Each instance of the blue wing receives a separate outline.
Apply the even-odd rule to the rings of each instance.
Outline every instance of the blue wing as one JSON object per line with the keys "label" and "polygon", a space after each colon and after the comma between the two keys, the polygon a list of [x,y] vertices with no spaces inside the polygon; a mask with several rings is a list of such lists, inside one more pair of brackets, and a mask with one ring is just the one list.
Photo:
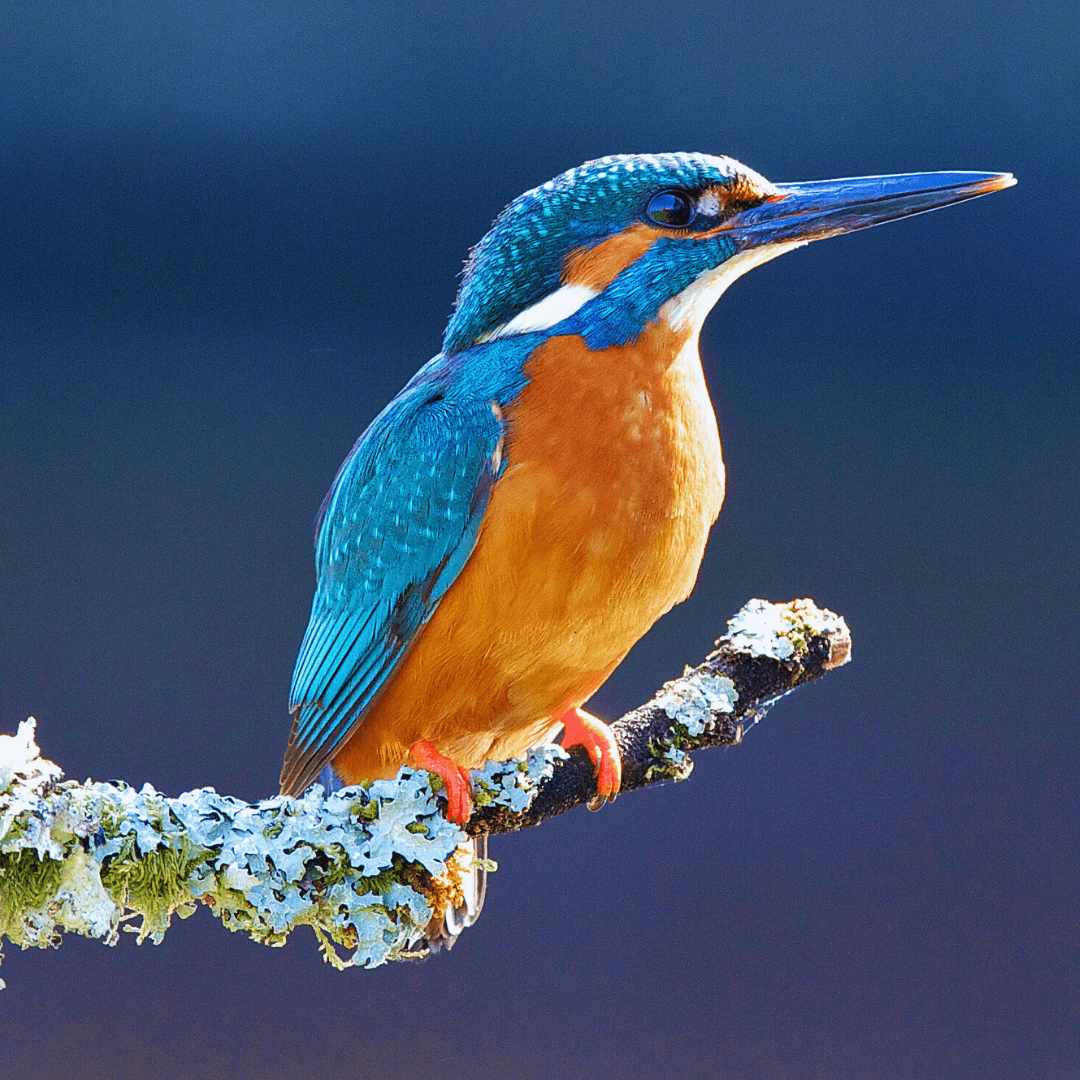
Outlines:
{"label": "blue wing", "polygon": [[502,466],[503,422],[493,402],[453,394],[445,383],[413,381],[370,425],[344,463],[324,503],[317,528],[316,555],[318,581],[310,619],[294,672],[290,695],[294,723],[281,775],[282,792],[300,794],[351,736],[472,552],[491,488]]}

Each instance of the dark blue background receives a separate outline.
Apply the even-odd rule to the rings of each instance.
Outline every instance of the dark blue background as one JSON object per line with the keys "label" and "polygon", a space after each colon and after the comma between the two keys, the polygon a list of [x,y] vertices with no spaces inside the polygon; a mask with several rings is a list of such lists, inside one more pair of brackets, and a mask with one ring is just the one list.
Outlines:
{"label": "dark blue background", "polygon": [[1074,1078],[1080,1070],[1078,811],[1078,240],[1080,21],[1075,0],[951,2],[565,3],[57,2],[8,0],[0,15],[0,730],[36,714],[42,750],[75,776],[150,781],[170,794],[205,784],[251,799],[273,792],[287,730],[286,693],[313,586],[311,520],[337,465],[368,420],[438,345],[464,255],[509,198],[601,153],[694,150],[730,153],[777,181],[924,169],[1012,169],[1020,186],[983,200],[807,249],[756,271],[730,289],[704,331],[703,353],[724,440],[730,492],[693,597],[656,627],[593,702],[612,718],[701,655],[746,598],[810,596],[849,618],[855,661],[780,704],[737,750],[702,754],[693,779],[492,843],[500,864],[483,918],[449,955],[422,965],[335,974],[303,931],[277,952],[229,934],[206,913],[172,928],[161,948],[67,940],[59,954],[7,950],[0,1018],[4,1062],[20,1078],[467,1074],[474,1077]]}

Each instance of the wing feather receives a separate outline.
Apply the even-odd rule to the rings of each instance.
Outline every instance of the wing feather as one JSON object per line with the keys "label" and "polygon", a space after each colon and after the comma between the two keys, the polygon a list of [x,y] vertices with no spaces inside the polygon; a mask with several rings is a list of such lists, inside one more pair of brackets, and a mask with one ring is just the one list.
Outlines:
{"label": "wing feather", "polygon": [[471,554],[493,483],[503,463],[501,413],[485,400],[457,400],[443,384],[424,383],[407,387],[367,429],[340,470],[321,510],[316,539],[317,585],[310,619],[293,676],[289,702],[295,720],[281,775],[282,792],[299,794],[314,780],[363,721],[367,710],[402,660]]}

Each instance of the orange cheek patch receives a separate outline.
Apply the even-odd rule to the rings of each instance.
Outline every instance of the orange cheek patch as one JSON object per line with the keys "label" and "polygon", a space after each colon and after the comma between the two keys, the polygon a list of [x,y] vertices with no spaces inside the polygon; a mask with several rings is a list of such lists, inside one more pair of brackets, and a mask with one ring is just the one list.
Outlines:
{"label": "orange cheek patch", "polygon": [[659,230],[642,223],[636,223],[590,247],[574,249],[564,260],[562,279],[563,285],[582,285],[601,292],[622,272],[638,260],[661,234]]}

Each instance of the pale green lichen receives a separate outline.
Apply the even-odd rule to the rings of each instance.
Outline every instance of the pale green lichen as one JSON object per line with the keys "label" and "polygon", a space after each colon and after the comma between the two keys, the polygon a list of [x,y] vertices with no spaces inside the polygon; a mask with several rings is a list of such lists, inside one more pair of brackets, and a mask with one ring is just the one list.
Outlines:
{"label": "pale green lichen", "polygon": [[[139,791],[122,783],[58,782],[62,770],[39,756],[32,717],[12,736],[0,735],[0,935],[23,947],[58,945],[63,929],[115,943],[119,926],[159,943],[175,914],[184,919],[201,903],[211,908],[226,926],[267,945],[280,945],[297,925],[312,925],[326,958],[336,966],[370,967],[426,951],[426,926],[453,890],[454,854],[467,835],[443,816],[427,772],[404,767],[396,778],[355,786],[327,795],[317,784],[300,798],[277,796],[252,805],[205,788],[169,798],[145,784]],[[563,752],[558,746],[534,749],[523,762],[491,763],[474,774],[474,786],[485,801],[524,810]],[[334,946],[350,950],[343,958]]]}
{"label": "pale green lichen", "polygon": [[728,632],[723,639],[739,650],[754,655],[785,661],[803,656],[811,639],[827,633],[835,627],[836,616],[806,600],[775,604],[759,599],[752,599],[728,622]]}
{"label": "pale green lichen", "polygon": [[671,733],[671,740],[650,741],[649,748],[654,760],[647,768],[645,775],[647,782],[658,782],[663,780],[680,781],[687,779],[692,774],[694,763],[688,752],[676,744],[682,741],[682,734],[674,727]]}
{"label": "pale green lichen", "polygon": [[694,673],[679,679],[666,683],[652,703],[685,729],[687,735],[695,737],[714,727],[716,714],[732,714],[738,699],[738,693],[732,680],[726,676],[716,676],[705,673]]}
{"label": "pale green lichen", "polygon": [[526,759],[501,762],[488,762],[483,769],[472,771],[474,799],[481,806],[496,803],[509,807],[512,811],[521,812],[529,807],[542,781],[553,775],[554,761],[567,759],[570,755],[555,743],[527,751]]}
{"label": "pale green lichen", "polygon": [[666,683],[651,704],[664,712],[673,721],[664,738],[649,743],[655,761],[646,770],[646,780],[668,779],[681,782],[691,774],[694,766],[687,749],[693,749],[693,740],[714,729],[717,715],[731,715],[739,698],[732,679],[703,672],[689,672],[681,678]]}

